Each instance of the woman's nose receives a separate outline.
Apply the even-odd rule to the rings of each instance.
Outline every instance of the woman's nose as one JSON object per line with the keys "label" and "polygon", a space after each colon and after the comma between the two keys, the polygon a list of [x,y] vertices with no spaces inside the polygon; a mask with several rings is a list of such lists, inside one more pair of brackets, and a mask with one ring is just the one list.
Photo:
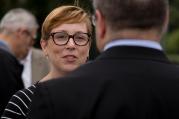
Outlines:
{"label": "woman's nose", "polygon": [[70,38],[67,44],[66,43],[67,48],[75,48],[76,46],[76,45],[73,38]]}

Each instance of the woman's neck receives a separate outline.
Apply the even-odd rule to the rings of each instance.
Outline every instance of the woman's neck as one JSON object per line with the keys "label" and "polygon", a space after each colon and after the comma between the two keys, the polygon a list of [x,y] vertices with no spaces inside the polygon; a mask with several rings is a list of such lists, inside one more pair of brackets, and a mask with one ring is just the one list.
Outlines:
{"label": "woman's neck", "polygon": [[62,77],[66,74],[65,73],[61,73],[53,71],[50,71],[44,78],[39,81],[40,82],[42,82],[50,80],[55,78]]}

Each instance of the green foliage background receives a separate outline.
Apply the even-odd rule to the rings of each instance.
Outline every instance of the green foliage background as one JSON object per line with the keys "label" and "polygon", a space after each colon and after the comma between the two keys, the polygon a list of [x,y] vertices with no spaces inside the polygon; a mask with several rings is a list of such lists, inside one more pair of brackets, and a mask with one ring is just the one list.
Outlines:
{"label": "green foliage background", "polygon": [[161,43],[165,51],[168,55],[169,59],[175,63],[179,64],[179,0],[171,0],[169,1],[170,5],[170,18],[169,27],[168,31],[166,35],[163,39]]}
{"label": "green foliage background", "polygon": [[[24,8],[32,12],[37,18],[38,22],[40,26],[47,15],[51,10],[61,5],[68,4],[73,4],[75,3],[82,7],[90,13],[94,12],[93,11],[92,6],[90,0],[0,0],[0,18],[10,9],[19,7]],[[179,0],[171,0],[169,1],[170,5],[170,20],[169,27],[168,31],[166,35],[161,42],[162,45],[165,51],[168,55],[171,60],[176,63],[179,63]],[[99,54],[96,48],[95,42],[92,43],[92,48],[91,52],[90,59],[93,59]],[[35,47],[41,47],[39,46],[40,34],[40,28],[39,28],[37,41],[35,45]],[[93,36],[92,39],[95,40],[95,36]]]}

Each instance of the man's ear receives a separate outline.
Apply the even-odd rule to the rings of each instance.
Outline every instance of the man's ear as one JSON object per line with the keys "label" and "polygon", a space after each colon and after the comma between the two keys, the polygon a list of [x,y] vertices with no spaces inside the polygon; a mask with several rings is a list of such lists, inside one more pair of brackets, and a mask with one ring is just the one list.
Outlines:
{"label": "man's ear", "polygon": [[105,37],[106,30],[106,27],[105,20],[102,14],[99,10],[97,10],[95,11],[96,21],[96,26],[98,29],[98,34],[101,40],[102,39]]}
{"label": "man's ear", "polygon": [[97,47],[100,52],[103,51],[104,46],[106,41],[106,34],[107,36],[106,31],[107,29],[104,16],[103,17],[102,13],[98,10],[95,11],[96,21],[96,43]]}

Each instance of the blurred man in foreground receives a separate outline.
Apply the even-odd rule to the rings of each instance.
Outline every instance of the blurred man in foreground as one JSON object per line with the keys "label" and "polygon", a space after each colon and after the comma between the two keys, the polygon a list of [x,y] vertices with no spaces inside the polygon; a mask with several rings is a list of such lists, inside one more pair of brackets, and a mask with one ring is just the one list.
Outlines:
{"label": "blurred man in foreground", "polygon": [[167,0],[93,0],[95,11],[96,23],[96,42],[101,54],[96,60],[81,67],[74,72],[64,78],[39,84],[32,105],[31,110],[29,115],[30,119],[175,119],[179,118],[179,68],[170,63],[163,51],[162,47],[159,43],[167,29],[168,21],[169,6]]}

